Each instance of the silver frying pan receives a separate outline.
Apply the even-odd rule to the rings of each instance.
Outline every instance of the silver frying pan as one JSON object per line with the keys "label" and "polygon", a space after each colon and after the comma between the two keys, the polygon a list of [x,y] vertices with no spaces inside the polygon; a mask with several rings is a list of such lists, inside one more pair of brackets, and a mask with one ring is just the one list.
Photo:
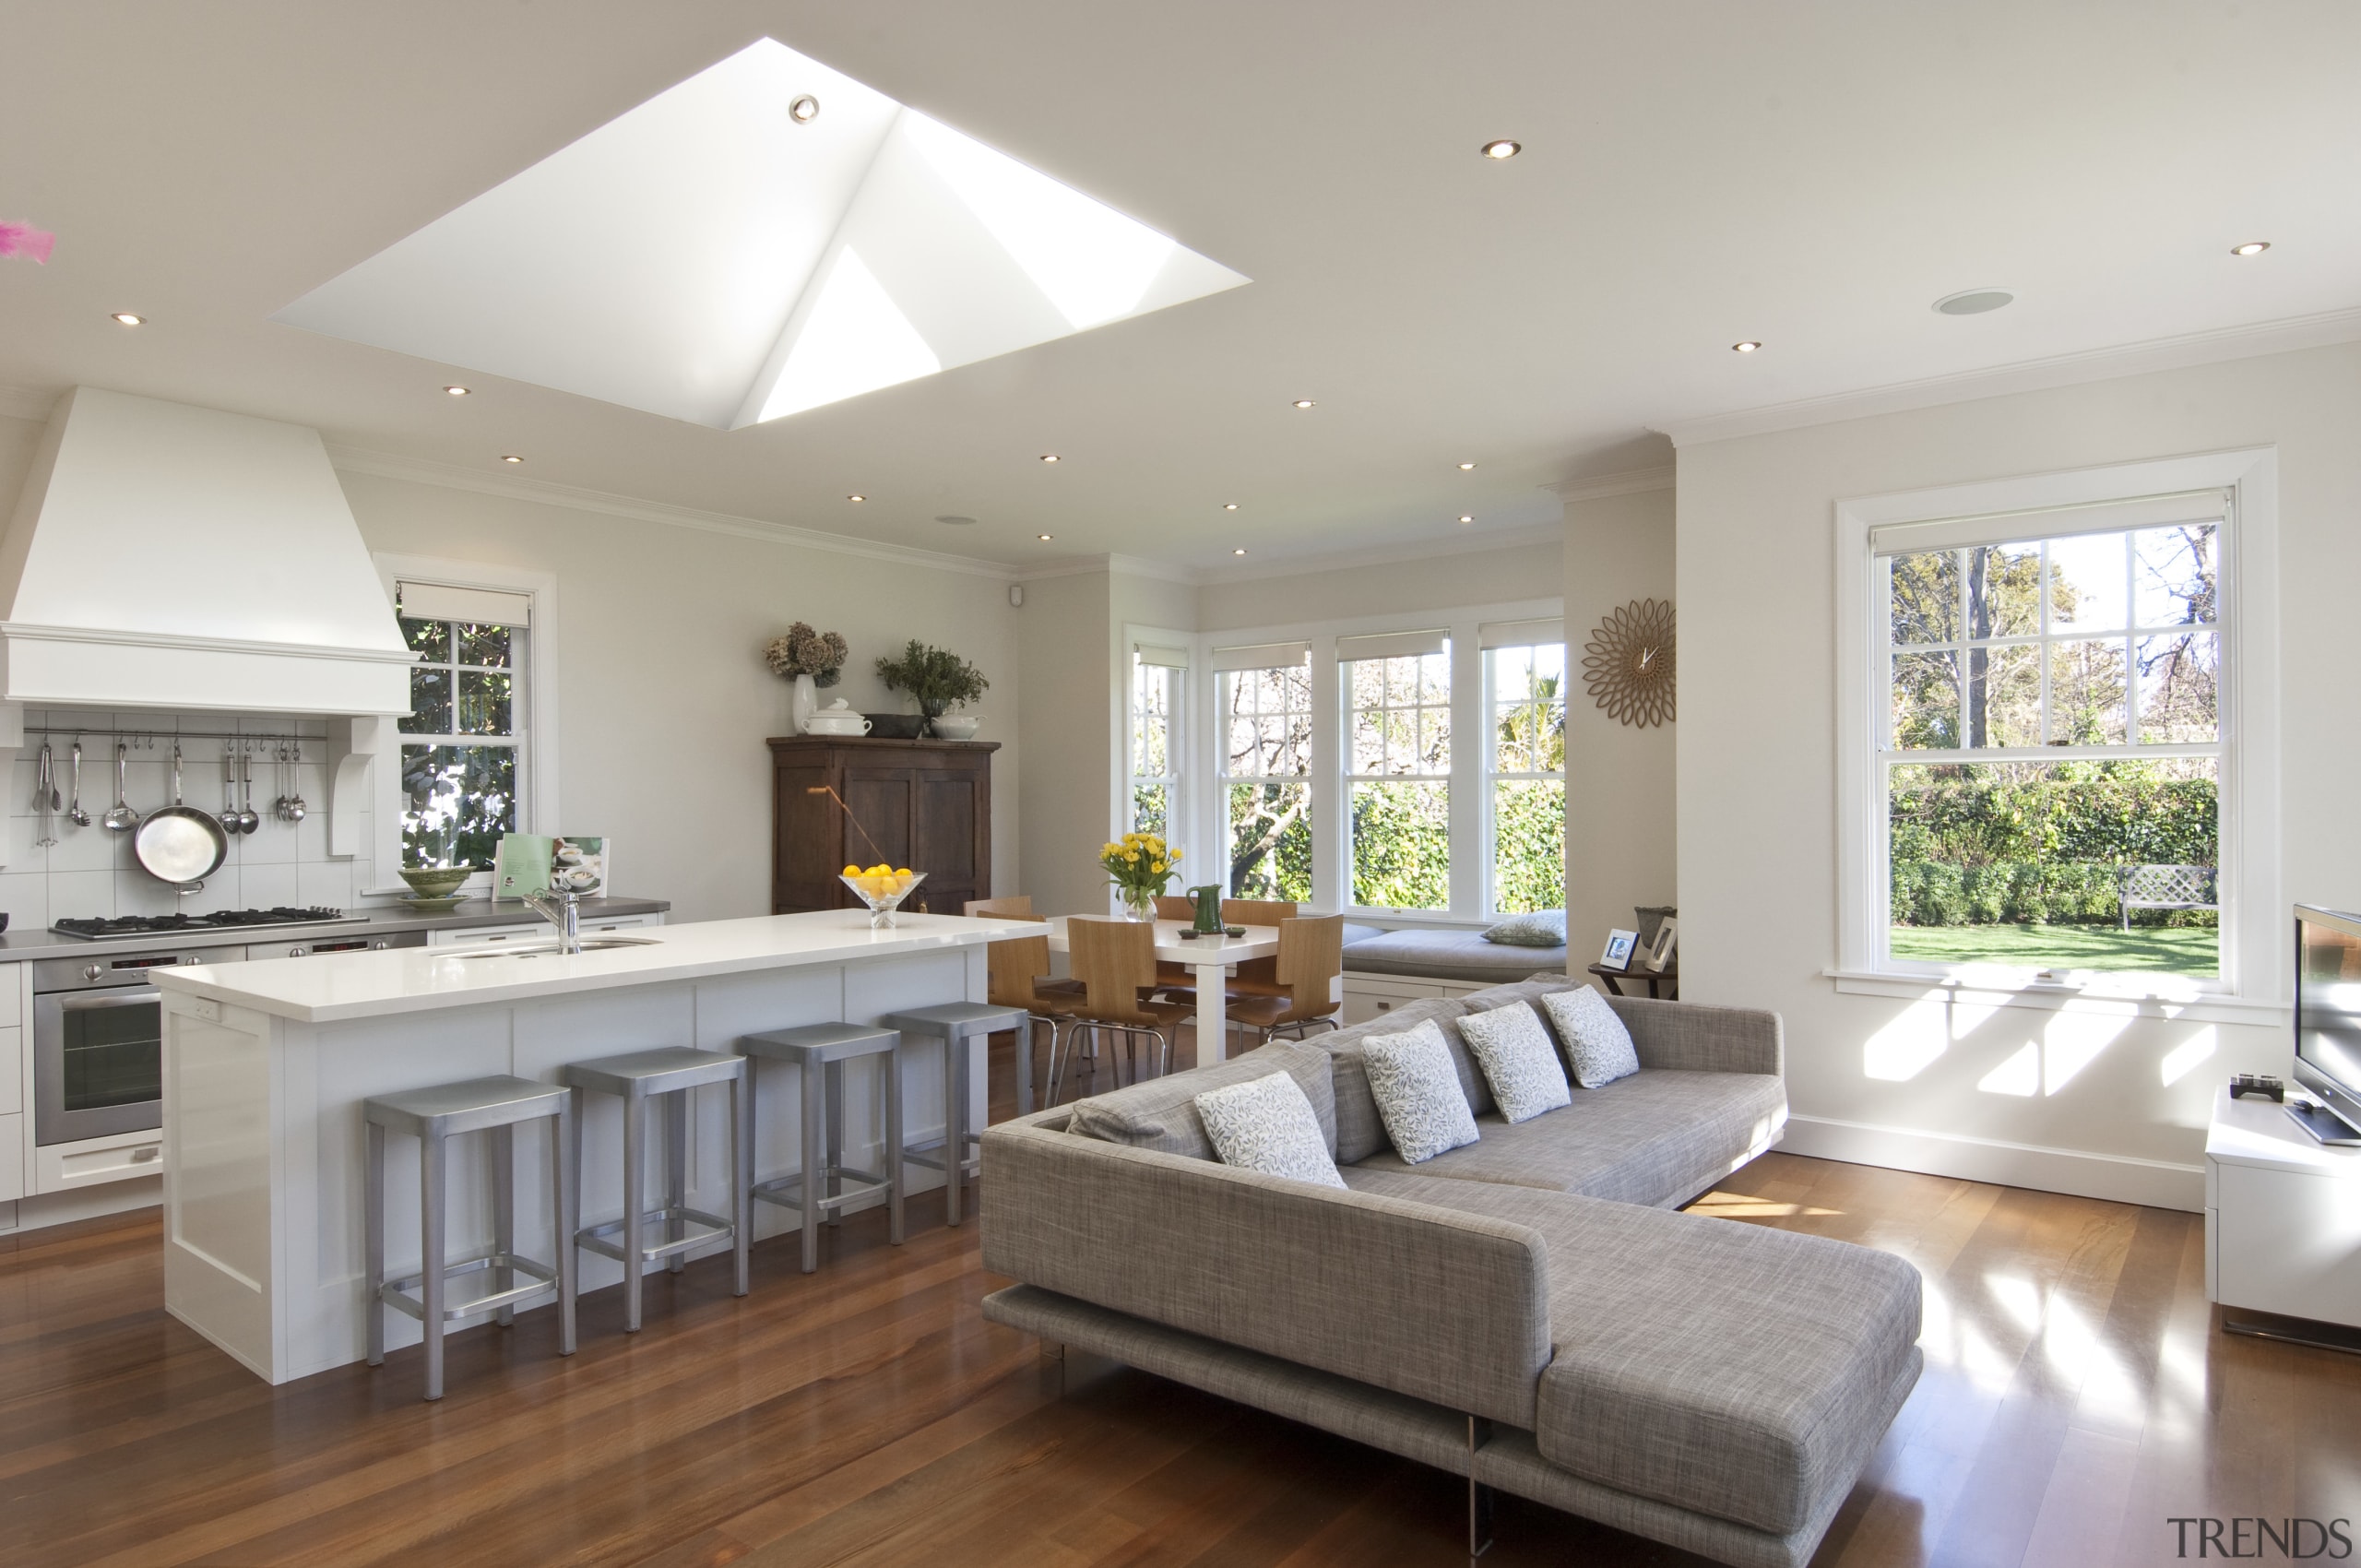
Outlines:
{"label": "silver frying pan", "polygon": [[229,838],[220,822],[204,811],[182,804],[181,752],[176,743],[172,754],[172,804],[155,811],[138,825],[134,839],[134,851],[143,869],[184,895],[201,889],[204,879],[219,869],[226,857]]}

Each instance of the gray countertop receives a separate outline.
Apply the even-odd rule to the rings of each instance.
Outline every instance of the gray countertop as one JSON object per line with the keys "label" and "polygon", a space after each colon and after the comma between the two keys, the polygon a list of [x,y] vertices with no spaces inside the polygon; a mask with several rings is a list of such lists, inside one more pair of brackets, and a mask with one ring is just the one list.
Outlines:
{"label": "gray countertop", "polygon": [[[284,938],[291,942],[361,934],[382,935],[398,932],[535,923],[540,917],[516,900],[467,899],[446,914],[421,915],[393,906],[374,908],[358,907],[347,912],[367,917],[365,921],[331,925],[263,926],[182,932],[160,932],[147,936],[93,941],[64,936],[43,930],[0,932],[0,963],[77,956],[102,950],[129,951],[156,948],[258,944]],[[616,897],[583,900],[580,914],[586,925],[599,918],[670,911],[670,901]]]}

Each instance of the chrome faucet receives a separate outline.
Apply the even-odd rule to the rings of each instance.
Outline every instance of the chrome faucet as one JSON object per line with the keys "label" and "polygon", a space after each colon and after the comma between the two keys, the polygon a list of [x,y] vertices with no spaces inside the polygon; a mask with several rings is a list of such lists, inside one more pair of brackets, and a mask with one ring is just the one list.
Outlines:
{"label": "chrome faucet", "polygon": [[524,894],[523,902],[556,928],[559,935],[559,950],[562,955],[578,955],[583,951],[579,933],[579,896],[570,890],[561,893]]}

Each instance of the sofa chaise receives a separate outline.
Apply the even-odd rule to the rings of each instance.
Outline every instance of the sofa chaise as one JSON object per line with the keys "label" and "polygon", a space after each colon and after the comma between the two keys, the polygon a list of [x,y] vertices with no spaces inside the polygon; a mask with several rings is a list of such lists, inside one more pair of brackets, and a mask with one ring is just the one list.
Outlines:
{"label": "sofa chaise", "polygon": [[[1371,1024],[1291,1042],[1001,1124],[983,1134],[981,1218],[984,1266],[1018,1282],[985,1299],[985,1315],[1058,1347],[1074,1346],[1467,1477],[1471,1550],[1494,1487],[1743,1568],[1798,1568],[1808,1561],[1919,1374],[1920,1278],[1902,1259],[1843,1242],[1675,1211],[1777,1140],[1786,1119],[1780,1022],[1771,1014],[1630,999],[1610,1002],[1631,1033],[1643,1070],[1513,1127],[1502,1122],[1453,1020],[1573,984],[1561,975],[1413,1004]],[[1390,1146],[1363,1068],[1359,1040],[1435,1018],[1477,1117],[1480,1140],[1411,1167]],[[1305,1089],[1347,1186],[1340,1191],[1219,1164],[1192,1106],[1197,1091],[1286,1071]]]}

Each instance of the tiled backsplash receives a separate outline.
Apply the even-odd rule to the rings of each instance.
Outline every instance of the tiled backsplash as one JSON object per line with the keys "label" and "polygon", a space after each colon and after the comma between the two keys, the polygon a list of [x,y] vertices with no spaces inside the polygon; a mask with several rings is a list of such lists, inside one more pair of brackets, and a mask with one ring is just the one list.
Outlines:
{"label": "tiled backsplash", "polygon": [[[10,932],[39,931],[56,919],[295,905],[353,908],[371,880],[372,826],[365,814],[359,824],[362,856],[331,861],[327,854],[327,720],[318,719],[207,713],[99,713],[28,709],[25,742],[8,776],[6,863],[0,871],[0,909],[8,912]],[[99,821],[114,800],[114,748],[117,739],[133,741],[125,771],[127,801],[143,816],[170,802],[172,745],[182,747],[184,802],[218,816],[224,807],[225,754],[237,743],[207,736],[230,734],[255,737],[251,766],[255,804],[261,824],[252,834],[232,835],[225,862],[199,891],[184,897],[141,869],[132,849],[133,833],[108,831]],[[70,750],[78,735],[84,749],[80,799],[92,825],[77,827],[61,809],[46,825],[56,844],[40,849],[44,822],[32,802],[42,740],[53,746],[56,789],[71,805]],[[263,746],[262,737],[288,737],[302,743],[303,763],[286,771],[308,809],[303,822],[288,824],[272,812],[281,786],[276,741]]]}

